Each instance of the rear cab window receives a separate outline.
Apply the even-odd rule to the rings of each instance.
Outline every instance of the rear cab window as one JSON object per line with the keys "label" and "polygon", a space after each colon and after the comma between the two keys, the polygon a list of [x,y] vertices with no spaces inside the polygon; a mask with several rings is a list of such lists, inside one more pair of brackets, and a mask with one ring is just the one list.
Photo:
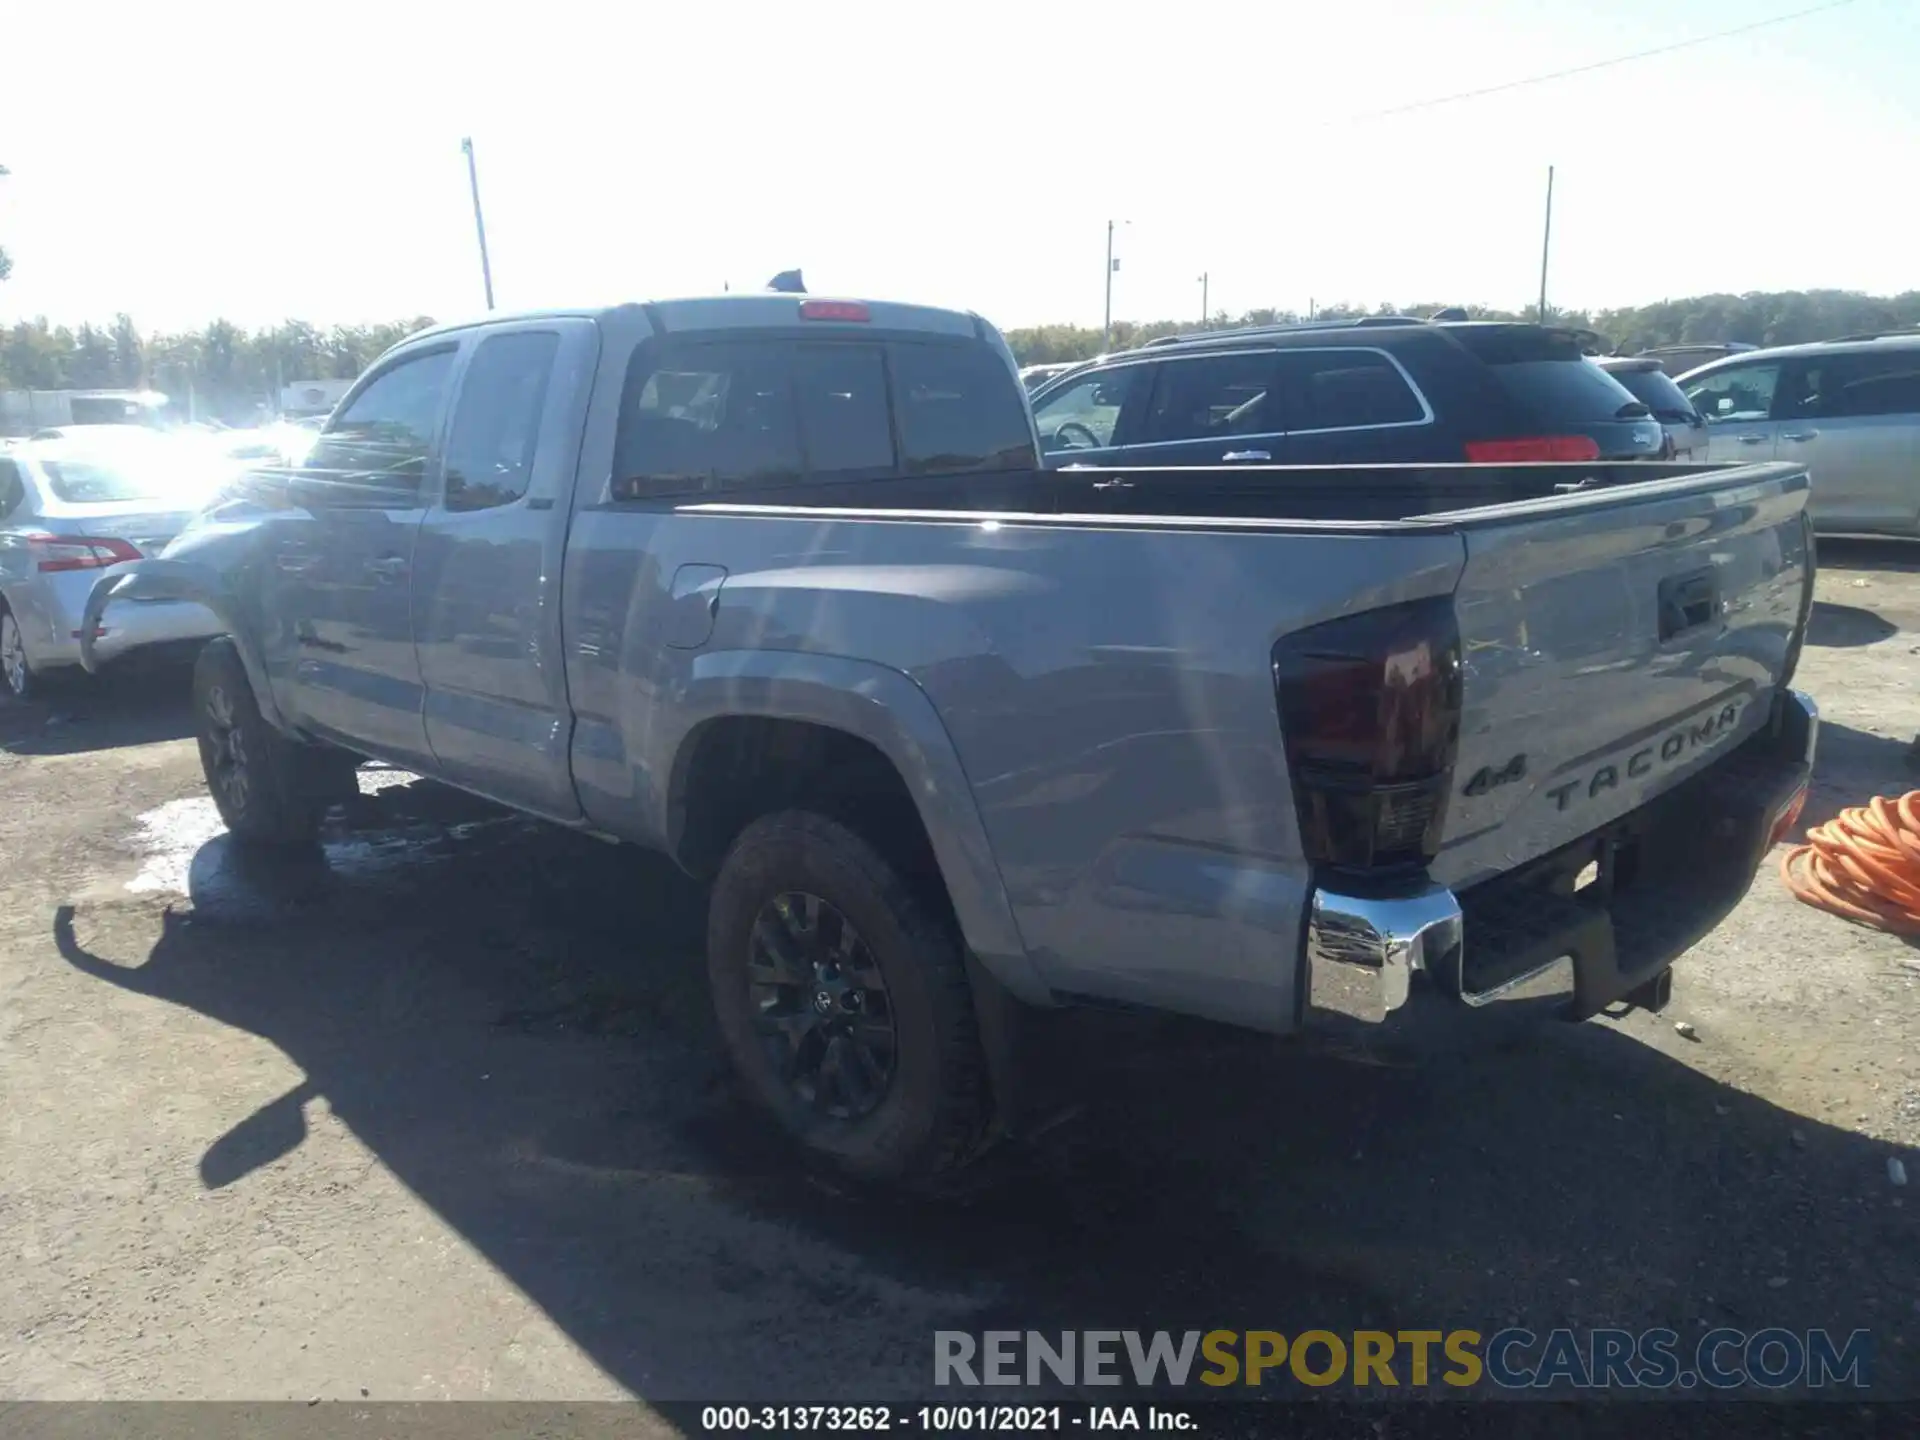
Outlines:
{"label": "rear cab window", "polygon": [[1030,468],[1033,462],[1033,433],[1019,393],[1011,383],[1003,359],[983,346],[898,343],[891,348],[903,466],[908,474],[945,474]]}
{"label": "rear cab window", "polygon": [[1527,417],[1546,428],[1608,423],[1646,417],[1651,409],[1613,377],[1588,360],[1577,338],[1554,330],[1460,327],[1450,332],[1466,348],[1487,364],[1503,394]]}
{"label": "rear cab window", "polygon": [[733,340],[692,339],[640,347],[629,366],[616,439],[613,499],[622,500],[945,473],[1032,468],[1033,442],[1017,377],[991,348],[978,344],[886,339],[813,340],[766,336]]}

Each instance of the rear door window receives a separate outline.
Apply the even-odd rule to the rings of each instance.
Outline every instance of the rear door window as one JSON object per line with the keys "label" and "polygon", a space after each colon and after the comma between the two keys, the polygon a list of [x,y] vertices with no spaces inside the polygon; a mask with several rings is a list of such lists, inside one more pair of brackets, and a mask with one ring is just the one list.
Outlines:
{"label": "rear door window", "polygon": [[480,344],[464,375],[449,434],[446,463],[445,506],[450,511],[473,511],[512,503],[527,493],[550,376],[560,337],[551,330],[494,335]]}
{"label": "rear door window", "polygon": [[1279,374],[1293,414],[1288,428],[1297,431],[1323,431],[1425,423],[1431,416],[1425,404],[1393,361],[1381,351],[1351,349],[1281,353]]}
{"label": "rear door window", "polygon": [[805,473],[792,379],[790,347],[775,342],[741,341],[681,346],[664,350],[650,366],[645,349],[636,353],[627,377],[615,446],[613,498],[622,499],[724,491],[760,485],[798,482]]}
{"label": "rear door window", "polygon": [[1202,355],[1159,362],[1140,442],[1150,444],[1282,433],[1286,427],[1275,393],[1276,367],[1274,351],[1259,351]]}
{"label": "rear door window", "polygon": [[1810,357],[1791,366],[1782,379],[1775,400],[1775,418],[1790,419],[1825,418],[1831,419],[1920,414],[1920,351],[1879,354],[1842,354]]}
{"label": "rear door window", "polygon": [[983,346],[898,343],[891,347],[895,398],[904,466],[909,475],[1019,469],[1032,466],[1033,438],[1016,381],[999,355]]}
{"label": "rear door window", "polygon": [[1693,407],[1711,423],[1754,423],[1770,419],[1781,370],[1778,362],[1755,362],[1718,369],[1707,375],[1692,378],[1681,388]]}

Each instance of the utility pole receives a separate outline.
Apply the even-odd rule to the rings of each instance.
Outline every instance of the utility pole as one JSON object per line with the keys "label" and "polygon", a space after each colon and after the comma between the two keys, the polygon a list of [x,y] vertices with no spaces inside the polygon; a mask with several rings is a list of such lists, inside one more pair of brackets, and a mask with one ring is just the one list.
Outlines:
{"label": "utility pole", "polygon": [[1554,167],[1550,165],[1548,169],[1541,269],[1538,323],[1544,325],[1547,317],[1547,284],[1551,231]]}
{"label": "utility pole", "polygon": [[462,150],[467,160],[479,251],[482,268],[486,305],[489,312],[495,308],[484,222],[478,185],[473,145],[470,137],[462,139]]}
{"label": "utility pole", "polygon": [[1210,310],[1208,301],[1209,285],[1209,272],[1203,272],[1199,279],[1202,291],[1201,329],[1206,330],[1209,325]]}
{"label": "utility pole", "polygon": [[1107,224],[1106,272],[1105,279],[1105,305],[1103,328],[1102,353],[1109,351],[1111,344],[1112,276],[1119,268],[1119,262],[1114,253],[1114,242],[1116,226],[1123,226],[1130,222],[1109,220]]}

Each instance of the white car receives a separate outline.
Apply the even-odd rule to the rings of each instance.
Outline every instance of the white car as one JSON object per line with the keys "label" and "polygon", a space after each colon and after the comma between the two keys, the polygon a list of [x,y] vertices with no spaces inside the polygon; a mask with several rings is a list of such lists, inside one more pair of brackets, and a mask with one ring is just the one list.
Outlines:
{"label": "white car", "polygon": [[[162,437],[110,440],[73,433],[55,439],[31,441],[0,451],[0,681],[15,699],[27,699],[45,671],[81,664],[80,628],[88,594],[102,571],[158,552],[202,506],[215,476],[202,470],[191,453]],[[98,655],[113,658],[137,647],[197,644],[225,629],[209,609],[192,602],[160,601],[121,606],[95,641]]]}

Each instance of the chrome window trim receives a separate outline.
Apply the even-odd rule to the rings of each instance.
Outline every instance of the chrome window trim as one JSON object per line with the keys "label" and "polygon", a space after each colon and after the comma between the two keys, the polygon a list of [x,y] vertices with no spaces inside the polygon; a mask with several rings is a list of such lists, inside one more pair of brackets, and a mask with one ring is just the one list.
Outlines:
{"label": "chrome window trim", "polygon": [[1290,435],[1321,435],[1416,427],[1435,424],[1436,416],[1426,396],[1402,363],[1391,352],[1376,346],[1326,346],[1322,347],[1287,347],[1276,352],[1284,354],[1369,353],[1383,357],[1399,375],[1420,406],[1422,414],[1420,419],[1339,427],[1323,427],[1284,432]]}
{"label": "chrome window trim", "polygon": [[1167,440],[1098,447],[1100,453],[1117,453],[1176,444],[1201,443],[1201,438],[1242,441],[1363,432],[1434,425],[1437,418],[1426,396],[1397,356],[1379,346],[1272,346],[1198,351],[1182,355],[1143,356],[1118,362],[1087,373],[1086,378],[1147,364],[1168,364],[1219,356],[1264,355],[1272,356],[1363,353],[1381,356],[1392,366],[1419,404],[1422,412],[1419,419],[1361,425],[1284,431],[1239,433],[1224,437],[1199,437],[1183,440]]}

